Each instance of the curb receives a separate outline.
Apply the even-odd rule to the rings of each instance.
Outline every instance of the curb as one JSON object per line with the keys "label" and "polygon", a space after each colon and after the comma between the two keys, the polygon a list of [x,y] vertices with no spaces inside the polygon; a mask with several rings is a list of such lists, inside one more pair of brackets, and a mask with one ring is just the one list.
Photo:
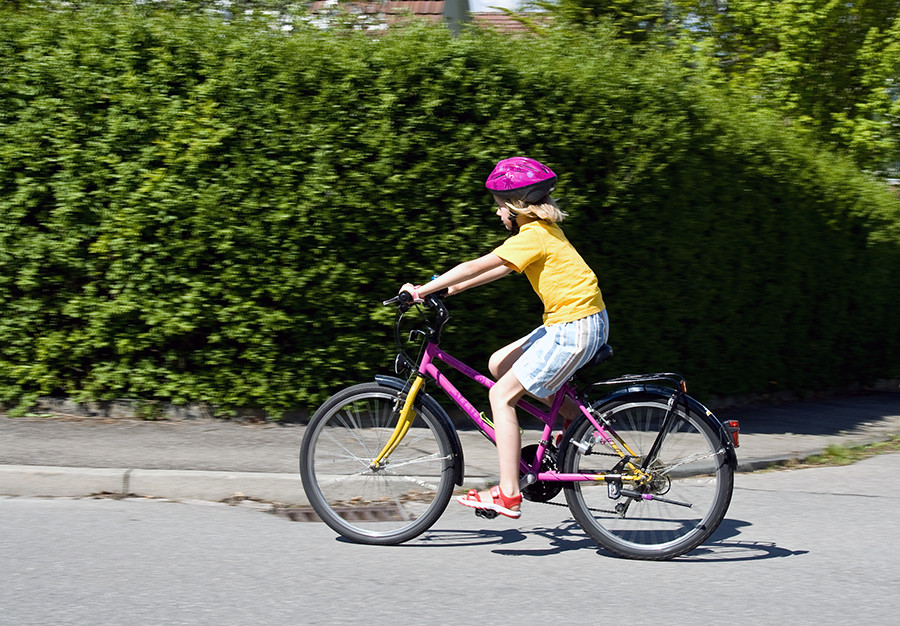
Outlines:
{"label": "curb", "polygon": [[[0,465],[0,496],[15,497],[68,497],[75,498],[105,495],[116,497],[151,497],[179,501],[192,500],[218,502],[250,500],[272,503],[288,507],[304,507],[309,506],[299,475],[292,473],[277,473],[181,470],[156,470],[132,468],[94,468],[16,465]],[[737,472],[749,472],[765,468],[777,463],[817,453],[812,452],[797,457],[775,456],[769,458],[749,459],[738,464]],[[490,478],[474,476],[465,478],[461,491],[486,488],[495,483]]]}
{"label": "curb", "polygon": [[[0,465],[0,496],[25,497],[86,497],[98,495],[108,495],[118,497],[151,497],[175,500],[197,500],[219,502],[231,500],[255,500],[289,506],[309,506],[298,474],[188,470],[156,470],[129,468],[91,468],[19,465]],[[490,482],[484,478],[472,477],[465,480],[463,489],[485,489]]]}
{"label": "curb", "polygon": [[81,497],[103,494],[124,497],[128,496],[153,497],[177,500],[195,500],[222,501],[234,498],[252,499],[289,505],[308,505],[298,474],[168,470],[153,470],[130,468],[88,468],[14,465],[0,465],[0,494],[9,496],[48,497]]}

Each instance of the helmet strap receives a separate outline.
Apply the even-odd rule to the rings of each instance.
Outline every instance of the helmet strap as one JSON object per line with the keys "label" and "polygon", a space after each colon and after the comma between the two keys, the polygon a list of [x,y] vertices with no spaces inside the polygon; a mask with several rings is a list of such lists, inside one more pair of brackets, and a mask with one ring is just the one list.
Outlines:
{"label": "helmet strap", "polygon": [[520,230],[520,227],[517,220],[518,214],[511,209],[507,203],[507,207],[509,210],[509,217],[511,224],[510,233],[510,237],[518,234]]}

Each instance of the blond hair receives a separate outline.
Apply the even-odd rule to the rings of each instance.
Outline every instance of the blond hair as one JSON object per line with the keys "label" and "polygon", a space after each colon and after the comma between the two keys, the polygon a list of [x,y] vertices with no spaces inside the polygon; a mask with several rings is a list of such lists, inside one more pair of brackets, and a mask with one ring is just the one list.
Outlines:
{"label": "blond hair", "polygon": [[520,199],[503,199],[498,197],[497,200],[503,203],[512,211],[518,214],[522,214],[535,219],[540,219],[552,223],[560,223],[569,215],[560,209],[554,200],[548,195],[536,203],[530,203]]}

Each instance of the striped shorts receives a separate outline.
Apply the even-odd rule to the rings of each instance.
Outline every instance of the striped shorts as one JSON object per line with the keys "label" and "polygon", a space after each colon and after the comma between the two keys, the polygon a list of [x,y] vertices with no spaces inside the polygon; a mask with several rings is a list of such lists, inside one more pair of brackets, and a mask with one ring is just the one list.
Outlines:
{"label": "striped shorts", "polygon": [[574,321],[538,327],[523,339],[521,346],[525,353],[511,366],[513,373],[528,393],[536,397],[542,398],[551,396],[581,367],[594,356],[607,341],[609,324],[606,310],[599,313]]}

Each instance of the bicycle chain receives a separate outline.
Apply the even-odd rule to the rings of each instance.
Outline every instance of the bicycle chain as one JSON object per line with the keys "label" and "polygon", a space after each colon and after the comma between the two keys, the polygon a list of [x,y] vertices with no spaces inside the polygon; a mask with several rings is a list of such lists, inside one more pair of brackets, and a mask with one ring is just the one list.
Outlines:
{"label": "bicycle chain", "polygon": [[[619,458],[619,455],[614,453],[598,452],[592,450],[585,453],[587,455],[607,456],[612,457]],[[608,510],[590,507],[587,507],[589,511],[615,515],[619,513],[613,510]],[[568,508],[567,504],[549,501],[540,502],[541,503],[561,507]]]}
{"label": "bicycle chain", "polygon": [[[587,507],[589,511],[609,514],[614,515],[618,515],[617,511],[611,510],[607,510],[591,507]],[[550,502],[542,502],[545,504],[561,507],[568,508],[567,504],[549,501]]]}

